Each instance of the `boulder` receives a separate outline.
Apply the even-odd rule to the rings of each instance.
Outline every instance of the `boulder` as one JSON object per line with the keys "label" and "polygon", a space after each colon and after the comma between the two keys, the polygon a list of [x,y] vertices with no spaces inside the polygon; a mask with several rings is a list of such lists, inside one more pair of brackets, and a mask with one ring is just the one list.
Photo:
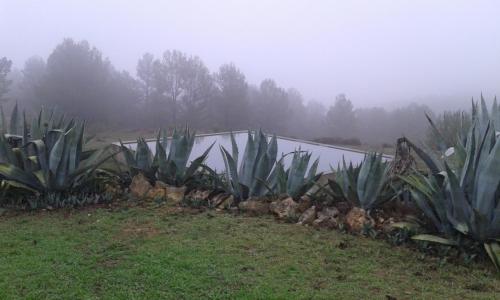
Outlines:
{"label": "boulder", "polygon": [[132,181],[129,188],[132,195],[136,197],[141,198],[146,197],[148,193],[152,188],[152,186],[147,179],[141,172],[133,177]]}
{"label": "boulder", "polygon": [[216,207],[220,205],[225,199],[228,195],[223,193],[218,193],[220,194],[216,194],[209,198],[209,206],[214,207]]}
{"label": "boulder", "polygon": [[222,210],[230,207],[234,200],[234,196],[222,193],[216,195],[210,199],[209,198],[210,203],[209,206],[215,208],[219,210]]}
{"label": "boulder", "polygon": [[307,210],[312,206],[312,200],[309,196],[305,195],[301,197],[298,203],[297,212],[299,213],[303,213]]}
{"label": "boulder", "polygon": [[209,198],[211,191],[205,190],[193,190],[187,195],[192,199],[198,201],[207,202]]}
{"label": "boulder", "polygon": [[299,218],[298,223],[300,225],[309,225],[313,223],[313,222],[316,218],[316,207],[314,206],[312,206],[304,212],[302,214]]}
{"label": "boulder", "polygon": [[299,205],[298,203],[294,201],[291,197],[289,197],[285,199],[280,201],[280,200],[272,202],[269,207],[272,213],[276,215],[279,219],[284,219],[288,220],[292,219],[296,219],[298,214],[297,209]]}
{"label": "boulder", "polygon": [[357,207],[353,207],[346,216],[345,221],[346,224],[348,229],[352,232],[361,232],[366,224],[372,225],[373,227],[374,223],[373,220],[369,217],[367,213],[364,209]]}
{"label": "boulder", "polygon": [[244,212],[251,215],[256,216],[267,214],[269,211],[269,204],[263,201],[255,200],[251,199],[249,200],[240,202],[238,206],[239,209]]}
{"label": "boulder", "polygon": [[313,226],[316,227],[337,228],[339,224],[339,212],[337,208],[333,207],[326,207],[317,213],[317,217],[318,218],[313,221]]}
{"label": "boulder", "polygon": [[160,198],[169,200],[176,204],[180,203],[184,197],[186,186],[177,187],[168,185],[161,181],[156,181],[154,186],[151,185],[145,176],[141,172],[133,178],[129,188],[131,193],[135,197],[145,199],[156,199]]}
{"label": "boulder", "polygon": [[145,197],[145,198],[153,200],[161,199],[162,200],[166,200],[166,189],[161,187],[159,187],[156,185],[150,189],[147,193]]}
{"label": "boulder", "polygon": [[[165,185],[167,187],[165,188],[166,194],[166,198],[176,204],[180,203],[183,199],[186,191],[186,186],[182,186],[180,187]],[[159,182],[158,180],[157,183]]]}

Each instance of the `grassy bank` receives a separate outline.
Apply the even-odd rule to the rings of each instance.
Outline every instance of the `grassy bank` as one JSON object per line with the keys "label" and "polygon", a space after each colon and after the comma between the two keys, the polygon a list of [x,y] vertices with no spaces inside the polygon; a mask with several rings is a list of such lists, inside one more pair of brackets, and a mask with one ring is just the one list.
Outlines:
{"label": "grassy bank", "polygon": [[403,248],[393,247],[384,242],[325,230],[319,231],[306,227],[277,223],[270,217],[258,218],[208,213],[194,215],[186,212],[172,212],[173,208],[134,208],[119,207],[112,209],[84,209],[76,211],[65,210],[0,217],[0,299],[30,298],[35,299],[117,299],[170,298],[174,299],[211,298],[302,298],[385,299],[389,296],[399,299],[431,298],[476,299],[493,299],[500,296],[500,279],[489,266],[475,265],[469,267],[443,264],[432,258],[419,259],[420,253]]}

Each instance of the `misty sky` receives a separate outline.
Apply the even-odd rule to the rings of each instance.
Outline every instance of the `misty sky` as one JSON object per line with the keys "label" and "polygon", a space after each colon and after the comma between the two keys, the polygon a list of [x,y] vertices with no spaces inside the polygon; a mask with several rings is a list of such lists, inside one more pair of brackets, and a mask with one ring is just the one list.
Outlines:
{"label": "misty sky", "polygon": [[428,96],[457,96],[457,103],[482,92],[488,97],[500,93],[500,1],[421,1],[376,1],[264,0],[242,1],[202,0],[156,1],[148,0],[106,1],[46,0],[42,1],[0,0],[0,56],[6,56],[14,61],[15,67],[21,68],[28,57],[37,54],[45,58],[64,37],[87,40],[102,51],[117,68],[129,70],[134,76],[137,59],[146,51],[159,56],[165,49],[176,49],[201,57],[213,72],[223,63],[234,62],[247,76],[250,83],[258,83],[265,78],[274,78],[283,88],[294,87],[300,90],[306,99],[314,98],[328,104],[332,103],[335,95],[344,91],[357,107],[400,103]]}

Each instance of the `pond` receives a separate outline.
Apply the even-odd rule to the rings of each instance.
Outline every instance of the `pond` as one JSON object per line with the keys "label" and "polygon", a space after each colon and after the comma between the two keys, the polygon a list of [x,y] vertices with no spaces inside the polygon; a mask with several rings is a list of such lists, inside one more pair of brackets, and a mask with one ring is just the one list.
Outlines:
{"label": "pond", "polygon": [[[343,156],[348,164],[349,161],[355,164],[361,163],[365,155],[365,152],[353,149],[289,138],[279,136],[277,139],[278,147],[278,158],[280,158],[282,153],[286,154],[298,149],[312,153],[311,163],[319,156],[319,161],[318,172],[330,173],[331,169],[330,166],[336,168],[338,163],[342,163]],[[212,143],[216,142],[206,161],[207,165],[216,171],[220,171],[224,170],[224,163],[218,146],[224,146],[231,154],[231,142],[229,133],[219,133],[215,134],[201,134],[196,136],[190,160],[200,156]],[[238,146],[240,160],[243,155],[247,139],[248,132],[244,131],[233,132]],[[147,140],[149,147],[154,153],[156,145],[156,140]],[[127,142],[123,143],[135,151],[136,146],[136,142]],[[292,155],[288,155],[285,159],[285,166],[289,165]],[[385,160],[390,160],[392,156],[384,155]]]}

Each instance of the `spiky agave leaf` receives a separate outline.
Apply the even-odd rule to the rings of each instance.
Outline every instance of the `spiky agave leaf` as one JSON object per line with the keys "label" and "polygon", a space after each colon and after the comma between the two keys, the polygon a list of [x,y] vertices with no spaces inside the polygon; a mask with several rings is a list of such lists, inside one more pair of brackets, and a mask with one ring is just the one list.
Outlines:
{"label": "spiky agave leaf", "polygon": [[438,232],[446,234],[448,236],[453,236],[454,232],[453,227],[449,220],[447,215],[450,203],[446,200],[446,196],[437,179],[432,175],[427,177],[420,173],[416,173],[407,176],[399,177],[412,188],[410,190],[413,199],[417,205],[432,222],[438,231]]}
{"label": "spiky agave leaf", "polygon": [[500,271],[500,246],[498,242],[490,242],[488,243],[484,243],[484,247],[488,255],[499,273]]}
{"label": "spiky agave leaf", "polygon": [[0,163],[0,175],[7,179],[7,180],[15,182],[28,187],[34,190],[41,191],[45,189],[38,179],[33,173],[24,171],[24,170],[12,164],[4,163]]}
{"label": "spiky agave leaf", "polygon": [[21,118],[20,116],[17,101],[12,112],[10,122],[10,126],[9,133],[15,135],[20,135],[22,134],[21,125]]}
{"label": "spiky agave leaf", "polygon": [[253,179],[249,188],[249,197],[256,196],[256,197],[266,195],[267,191],[265,184],[262,183],[266,181],[272,167],[275,164],[271,160],[267,152],[261,155],[260,158],[255,165],[255,170],[253,175]]}
{"label": "spiky agave leaf", "polygon": [[385,201],[390,200],[381,195],[382,190],[387,186],[389,166],[388,164],[382,161],[382,154],[370,153],[365,156],[365,158],[360,168],[357,183],[357,193],[361,207],[367,210],[371,210]]}
{"label": "spiky agave leaf", "polygon": [[236,163],[229,152],[221,145],[220,148],[222,155],[225,167],[225,181],[226,185],[225,186],[225,190],[230,193],[234,196],[236,201],[240,201],[243,197],[242,189],[237,169]]}
{"label": "spiky agave leaf", "polygon": [[180,179],[180,183],[178,184],[184,184],[193,177],[198,170],[202,167],[209,153],[213,147],[215,143],[215,142],[205,150],[205,151],[202,155],[194,159],[181,177]]}
{"label": "spiky agave leaf", "polygon": [[414,240],[430,242],[437,243],[445,245],[453,246],[457,246],[459,244],[454,240],[445,238],[433,235],[427,234],[418,234],[420,235],[416,235],[412,236],[413,241]]}
{"label": "spiky agave leaf", "polygon": [[0,105],[0,119],[1,117],[0,124],[1,128],[0,129],[0,134],[5,134],[7,130],[6,125],[6,121],[4,112],[3,107],[4,106]]}
{"label": "spiky agave leaf", "polygon": [[176,172],[179,176],[185,173],[186,167],[187,169],[187,164],[189,157],[191,153],[194,142],[194,135],[191,135],[189,130],[187,128],[183,134],[176,134],[172,137],[169,156],[168,155],[169,160],[173,161],[176,167]]}
{"label": "spiky agave leaf", "polygon": [[248,136],[247,141],[241,163],[239,169],[239,178],[241,183],[249,187],[254,177],[253,172],[254,168],[256,165],[259,147],[257,139],[257,133],[255,133],[255,141],[251,131],[248,131]]}
{"label": "spiky agave leaf", "polygon": [[425,116],[430,124],[431,132],[435,137],[437,141],[437,145],[440,151],[444,152],[452,145],[447,144],[447,143],[445,139],[430,116],[426,113],[425,112]]}
{"label": "spiky agave leaf", "polygon": [[239,151],[238,146],[235,139],[234,135],[231,131],[230,136],[230,137],[232,148],[232,155],[234,162],[235,160],[236,165],[238,165],[239,157]]}
{"label": "spiky agave leaf", "polygon": [[132,168],[136,168],[137,166],[134,153],[130,148],[130,147],[125,146],[121,140],[119,140],[120,144],[120,148],[125,158],[126,164],[130,169]]}
{"label": "spiky agave leaf", "polygon": [[156,171],[155,167],[153,164],[153,156],[152,152],[144,138],[138,138],[137,145],[135,153],[135,166],[136,172],[142,172],[145,176],[149,178],[153,178]]}

